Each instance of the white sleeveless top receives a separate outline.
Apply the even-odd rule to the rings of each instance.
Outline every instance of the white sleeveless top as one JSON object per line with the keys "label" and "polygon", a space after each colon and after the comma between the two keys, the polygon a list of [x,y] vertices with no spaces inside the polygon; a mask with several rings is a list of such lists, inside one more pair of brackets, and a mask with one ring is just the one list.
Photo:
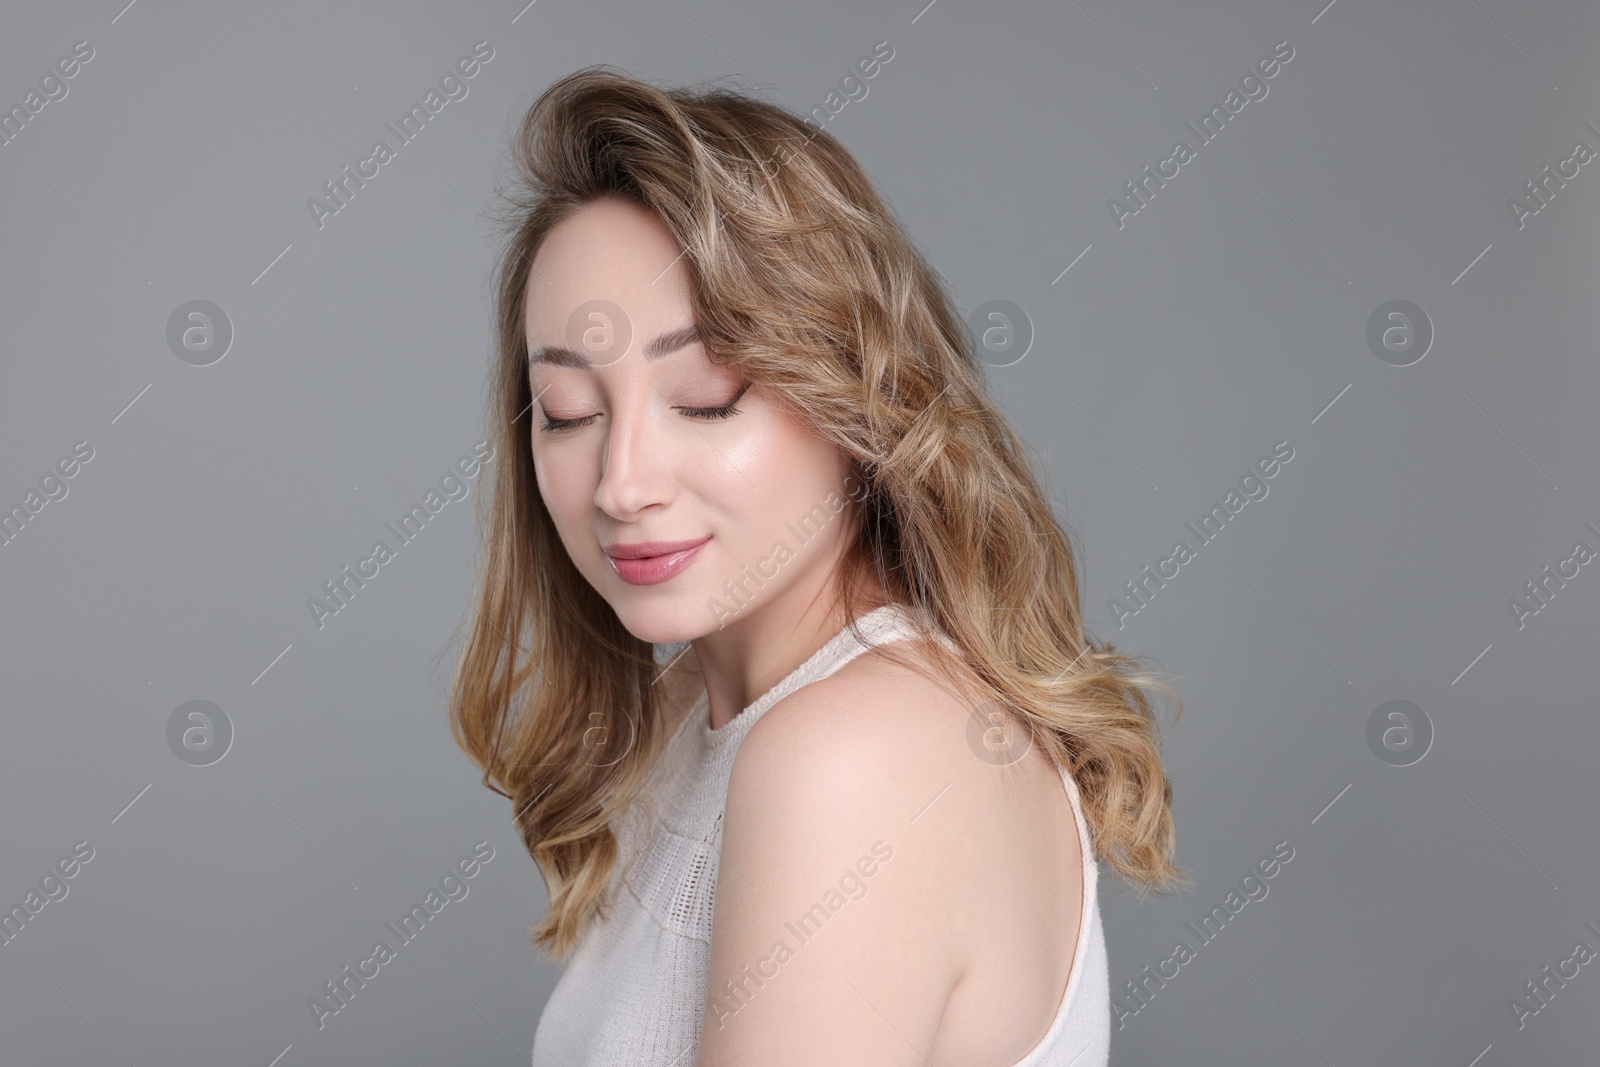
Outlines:
{"label": "white sleeveless top", "polygon": [[[903,608],[891,603],[861,616],[856,622],[868,644],[858,641],[848,627],[721,729],[711,729],[705,694],[670,739],[642,797],[618,822],[619,856],[606,921],[591,921],[550,996],[536,1028],[531,1067],[695,1067],[707,992],[714,889],[718,868],[723,815],[734,757],[744,736],[767,709],[802,686],[827,677],[872,646],[916,635]],[[1060,1007],[1045,1037],[1013,1067],[1105,1067],[1109,1056],[1110,1006],[1106,950],[1097,899],[1098,872],[1076,783],[1063,767],[1061,775],[1074,812],[1083,860],[1083,901],[1078,938]]]}

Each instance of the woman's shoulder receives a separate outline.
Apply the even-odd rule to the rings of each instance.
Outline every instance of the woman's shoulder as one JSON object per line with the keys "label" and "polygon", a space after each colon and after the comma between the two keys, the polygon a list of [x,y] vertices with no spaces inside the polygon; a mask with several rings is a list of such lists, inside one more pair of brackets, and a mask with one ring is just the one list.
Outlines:
{"label": "woman's shoulder", "polygon": [[[850,915],[851,935],[830,940],[849,969],[884,998],[897,998],[905,1019],[930,1011],[942,1042],[951,1040],[949,1009],[976,1045],[1042,1033],[1060,999],[1060,979],[1072,957],[1082,880],[1076,823],[1058,771],[1045,752],[1024,747],[1014,761],[999,761],[984,735],[989,726],[968,699],[917,669],[928,652],[907,641],[913,664],[895,662],[878,648],[862,654],[825,679],[805,685],[775,704],[751,728],[734,760],[725,816],[723,853],[727,868],[718,886],[718,915],[727,944],[713,947],[718,964],[734,968],[778,919],[799,914]],[[849,877],[860,897],[836,893],[831,904],[817,893],[851,871],[876,871],[871,879]]]}
{"label": "woman's shoulder", "polygon": [[[918,1048],[931,1041],[951,992],[965,973],[969,951],[966,924],[949,922],[950,874],[960,863],[948,820],[970,818],[953,807],[951,778],[960,757],[939,740],[940,731],[917,726],[919,702],[867,670],[859,657],[826,678],[806,684],[773,704],[742,739],[733,760],[722,824],[708,989],[735,988],[750,973],[782,981],[765,981],[749,1003],[723,1004],[713,994],[718,1049],[745,1053],[753,1035],[782,1029],[816,1033],[818,1057],[851,1054],[886,1060],[894,1055],[878,1012],[895,1019]],[[741,1021],[728,1035],[721,1030],[732,1013]]]}
{"label": "woman's shoulder", "polygon": [[893,656],[883,645],[867,650],[826,678],[801,687],[772,706],[744,740],[734,764],[769,759],[869,777],[870,788],[884,790],[875,799],[894,804],[916,803],[913,813],[934,798],[925,789],[948,789],[979,818],[1005,818],[1017,809],[1020,793],[1044,802],[1058,818],[1067,808],[1060,770],[1045,750],[1029,743],[1013,718],[1003,717],[965,664],[955,662],[956,687],[931,668],[936,653],[926,641],[905,639],[892,642]]}
{"label": "woman's shoulder", "polygon": [[877,835],[913,843],[930,870],[965,872],[925,897],[925,907],[981,915],[991,910],[1020,865],[1035,863],[1041,844],[1058,842],[1056,870],[1073,879],[1081,859],[1076,822],[1056,765],[1047,753],[1021,739],[996,747],[996,721],[971,694],[956,691],[927,668],[932,651],[920,641],[893,642],[912,662],[895,662],[880,646],[860,655],[825,679],[805,685],[773,705],[744,738],[734,761],[728,796],[729,819],[739,804],[816,824],[807,833],[846,837],[850,827],[873,826]]}
{"label": "woman's shoulder", "polygon": [[897,653],[908,654],[917,667],[887,657],[882,646],[863,652],[825,678],[805,684],[772,705],[744,738],[734,764],[736,777],[742,765],[776,762],[792,767],[797,777],[836,772],[861,779],[858,788],[872,792],[870,799],[892,804],[917,800],[920,788],[967,778],[973,770],[974,754],[964,741],[971,710],[969,703],[918,667],[928,664],[930,652],[917,641],[894,641]]}

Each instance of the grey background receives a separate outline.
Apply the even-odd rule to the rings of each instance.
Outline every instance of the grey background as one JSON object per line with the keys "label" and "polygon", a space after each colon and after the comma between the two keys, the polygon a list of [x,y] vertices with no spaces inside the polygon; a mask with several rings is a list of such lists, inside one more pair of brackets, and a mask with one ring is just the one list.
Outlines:
{"label": "grey background", "polygon": [[[1156,661],[1188,699],[1166,747],[1189,893],[1145,901],[1101,883],[1113,991],[1161,958],[1279,840],[1296,851],[1279,876],[1112,1038],[1112,1063],[1555,1064],[1595,1058],[1592,965],[1519,1030],[1508,1001],[1600,924],[1594,685],[1600,568],[1588,565],[1521,629],[1506,602],[1600,523],[1595,422],[1596,166],[1588,165],[1519,231],[1505,201],[1600,124],[1594,5],[1493,0],[1005,4],[717,3],[209,4],[117,1],[8,8],[0,41],[0,103],[9,108],[79,39],[96,55],[0,155],[5,225],[0,502],[9,508],[80,438],[96,455],[1,554],[0,904],[9,909],[79,839],[95,856],[0,956],[0,1057],[9,1063],[523,1063],[556,970],[528,949],[523,932],[546,908],[542,879],[450,735],[443,710],[476,549],[469,504],[453,502],[321,631],[304,605],[480,439],[489,336],[490,200],[508,126],[554,77],[601,60],[671,84],[717,76],[808,111],[881,39],[895,56],[827,126],[856,152],[966,309],[1000,298],[1024,308],[1036,336],[1026,359],[991,373],[994,395],[1047,463],[1060,512],[1082,540],[1086,611],[1097,634]],[[496,850],[470,887],[320,1032],[306,1003],[481,838]],[[496,51],[470,86],[319,232],[304,204],[481,39]],[[1281,439],[1296,450],[1270,487],[1120,630],[1106,604]],[[1119,231],[1105,204],[1283,39],[1296,53],[1254,102]],[[1437,330],[1431,352],[1409,368],[1382,363],[1365,344],[1368,315],[1392,298],[1419,303]],[[170,312],[193,298],[219,303],[237,331],[230,353],[208,368],[181,363],[164,341]],[[167,749],[167,718],[193,698],[220,704],[236,733],[222,762],[194,768]],[[1436,735],[1420,763],[1391,767],[1366,745],[1368,716],[1394,698],[1424,708]]]}

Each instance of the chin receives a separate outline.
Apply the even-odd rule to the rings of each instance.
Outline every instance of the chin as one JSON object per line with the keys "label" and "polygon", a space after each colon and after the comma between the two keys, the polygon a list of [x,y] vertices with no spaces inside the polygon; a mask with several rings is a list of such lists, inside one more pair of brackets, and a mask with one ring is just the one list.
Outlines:
{"label": "chin", "polygon": [[696,617],[694,610],[687,602],[646,604],[625,597],[619,601],[612,601],[611,605],[626,630],[639,640],[655,644],[666,644],[687,642],[703,636],[711,628],[703,617]]}

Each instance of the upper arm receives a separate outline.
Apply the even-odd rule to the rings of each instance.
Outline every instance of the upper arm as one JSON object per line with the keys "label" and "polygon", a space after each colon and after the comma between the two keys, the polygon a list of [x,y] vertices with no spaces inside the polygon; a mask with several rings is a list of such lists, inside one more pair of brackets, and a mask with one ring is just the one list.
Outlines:
{"label": "upper arm", "polygon": [[699,1067],[922,1064],[938,1030],[948,996],[964,964],[954,927],[947,919],[953,855],[936,819],[923,814],[949,781],[912,706],[819,682],[796,692],[768,710],[743,740],[732,771],[724,820]]}

